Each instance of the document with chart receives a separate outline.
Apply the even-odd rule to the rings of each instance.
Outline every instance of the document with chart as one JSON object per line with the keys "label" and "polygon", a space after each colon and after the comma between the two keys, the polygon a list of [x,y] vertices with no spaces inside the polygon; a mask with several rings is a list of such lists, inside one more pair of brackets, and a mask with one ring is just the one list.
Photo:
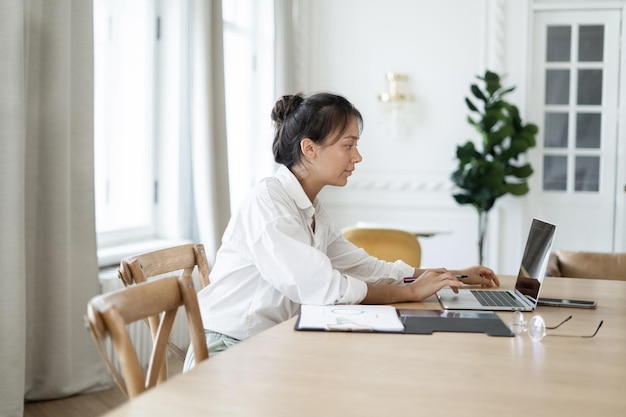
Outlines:
{"label": "document with chart", "polygon": [[296,330],[311,330],[334,331],[389,332],[401,333],[405,329],[398,316],[397,309],[391,306],[383,305],[331,305],[327,306],[309,305],[302,305],[300,316],[295,327]]}

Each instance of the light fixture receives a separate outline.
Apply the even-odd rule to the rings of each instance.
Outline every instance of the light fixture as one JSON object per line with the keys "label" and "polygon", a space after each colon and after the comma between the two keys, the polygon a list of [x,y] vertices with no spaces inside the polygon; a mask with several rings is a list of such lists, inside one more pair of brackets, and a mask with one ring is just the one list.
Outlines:
{"label": "light fixture", "polygon": [[386,129],[385,133],[387,137],[398,139],[406,139],[410,138],[411,134],[410,128],[413,122],[415,109],[413,104],[415,97],[407,91],[407,86],[408,76],[404,74],[392,72],[386,72],[387,87],[388,91],[380,94],[378,99],[384,112],[384,125]]}
{"label": "light fixture", "polygon": [[414,96],[404,92],[405,84],[408,79],[408,75],[392,72],[387,72],[386,77],[389,91],[381,93],[378,97],[379,100],[384,103],[397,103],[410,102],[414,100]]}

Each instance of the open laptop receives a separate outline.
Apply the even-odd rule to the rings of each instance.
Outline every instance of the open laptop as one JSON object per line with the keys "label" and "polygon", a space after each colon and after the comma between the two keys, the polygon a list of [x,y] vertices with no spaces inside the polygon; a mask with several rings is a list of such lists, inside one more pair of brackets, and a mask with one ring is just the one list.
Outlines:
{"label": "open laptop", "polygon": [[516,310],[525,311],[531,311],[535,309],[541,288],[553,242],[556,226],[535,218],[532,222],[521,263],[514,290],[490,290],[462,289],[457,293],[448,287],[441,290],[437,293],[437,297],[443,308],[454,310],[485,310],[508,311]]}

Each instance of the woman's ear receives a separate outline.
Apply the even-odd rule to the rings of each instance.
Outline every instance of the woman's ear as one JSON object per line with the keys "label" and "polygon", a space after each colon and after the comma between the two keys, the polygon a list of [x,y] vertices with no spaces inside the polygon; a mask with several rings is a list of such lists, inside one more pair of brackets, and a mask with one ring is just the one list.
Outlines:
{"label": "woman's ear", "polygon": [[313,140],[309,138],[304,138],[300,143],[300,148],[303,155],[307,160],[311,160],[312,159],[316,156],[317,146]]}

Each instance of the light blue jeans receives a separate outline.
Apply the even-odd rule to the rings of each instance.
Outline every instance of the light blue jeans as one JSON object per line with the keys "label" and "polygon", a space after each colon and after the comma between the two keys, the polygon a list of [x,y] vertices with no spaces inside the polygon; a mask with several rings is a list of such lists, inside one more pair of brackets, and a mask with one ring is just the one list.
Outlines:
{"label": "light blue jeans", "polygon": [[[209,356],[210,357],[231,347],[240,342],[241,341],[220,333],[205,329],[205,335]],[[187,351],[183,369],[183,372],[186,372],[195,366],[195,359],[192,345],[190,345]]]}

